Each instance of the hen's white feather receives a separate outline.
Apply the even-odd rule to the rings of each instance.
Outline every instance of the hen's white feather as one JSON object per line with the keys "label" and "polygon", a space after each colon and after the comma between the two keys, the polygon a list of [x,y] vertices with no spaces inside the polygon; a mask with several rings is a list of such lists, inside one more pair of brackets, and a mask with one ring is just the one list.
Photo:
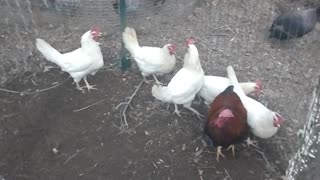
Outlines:
{"label": "hen's white feather", "polygon": [[182,105],[190,106],[194,98],[197,93],[201,88],[203,84],[204,74],[200,62],[198,51],[195,45],[191,44],[193,45],[189,45],[188,51],[185,56],[184,63],[184,67],[177,72],[166,87],[154,85],[152,88],[152,95],[156,98],[162,101],[177,104],[184,104]]}
{"label": "hen's white feather", "polygon": [[[204,82],[203,86],[200,90],[198,94],[205,100],[205,102],[207,105],[211,103],[215,98],[217,96],[221,93],[230,85],[230,81],[228,78],[216,76],[205,76],[204,78]],[[254,82],[242,82],[244,83],[240,83],[240,85],[243,90],[247,95],[255,91],[256,85],[256,83]]]}
{"label": "hen's white feather", "polygon": [[62,71],[68,72],[73,78],[75,82],[79,82],[81,79],[89,74],[94,74],[104,65],[103,58],[100,48],[98,44],[90,35],[90,31],[89,31],[82,35],[81,42],[81,47],[71,52],[66,53],[62,54],[52,47],[52,46],[42,39],[36,39],[36,45],[37,49],[41,52],[46,59],[56,64],[61,67]]}
{"label": "hen's white feather", "polygon": [[257,101],[245,95],[244,91],[241,88],[238,81],[235,73],[232,67],[228,66],[227,70],[228,74],[228,77],[232,85],[234,85],[234,90],[238,95],[240,98],[247,111],[247,120],[248,124],[250,127],[253,134],[261,138],[267,138],[271,137],[277,132],[278,128],[274,126],[274,120],[276,117],[276,113],[270,110],[264,106],[264,105]]}
{"label": "hen's white feather", "polygon": [[161,48],[157,47],[153,47],[143,46],[142,47],[139,45],[136,33],[134,29],[129,27],[126,27],[122,35],[124,44],[126,49],[128,50],[134,59],[142,73],[143,76],[156,75],[162,75],[169,72],[173,71],[174,67],[175,67],[176,61],[175,55],[169,53],[167,46],[170,44],[168,44]]}

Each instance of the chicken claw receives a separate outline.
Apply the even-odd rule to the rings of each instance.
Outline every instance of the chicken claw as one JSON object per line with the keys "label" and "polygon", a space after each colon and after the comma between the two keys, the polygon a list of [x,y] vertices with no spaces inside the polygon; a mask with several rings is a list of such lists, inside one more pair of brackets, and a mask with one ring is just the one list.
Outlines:
{"label": "chicken claw", "polygon": [[96,90],[98,89],[93,87],[96,85],[90,85],[87,80],[85,75],[84,80],[85,83],[89,93],[90,93],[90,89],[94,89]]}
{"label": "chicken claw", "polygon": [[191,111],[195,114],[196,114],[197,118],[198,117],[201,121],[203,116],[204,117],[203,115],[198,112],[198,111],[193,108],[189,106],[184,106],[185,108]]}
{"label": "chicken claw", "polygon": [[218,146],[217,148],[217,152],[216,159],[219,163],[219,158],[220,156],[225,157],[223,153],[222,155],[221,148],[222,150],[222,146]]}
{"label": "chicken claw", "polygon": [[231,145],[227,148],[227,152],[229,149],[232,149],[233,156],[235,156],[235,146],[233,144]]}
{"label": "chicken claw", "polygon": [[259,149],[259,148],[256,144],[259,142],[252,140],[251,141],[249,136],[245,141],[247,143],[248,147],[251,145]]}
{"label": "chicken claw", "polygon": [[76,84],[76,89],[81,91],[83,94],[84,92],[83,86],[82,88],[79,84],[79,82],[75,82]]}

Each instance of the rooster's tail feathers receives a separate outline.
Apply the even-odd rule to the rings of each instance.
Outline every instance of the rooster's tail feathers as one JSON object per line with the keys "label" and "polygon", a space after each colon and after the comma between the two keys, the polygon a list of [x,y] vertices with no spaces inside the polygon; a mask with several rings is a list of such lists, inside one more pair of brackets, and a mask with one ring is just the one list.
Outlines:
{"label": "rooster's tail feathers", "polygon": [[134,29],[129,27],[126,27],[123,33],[122,34],[123,41],[126,48],[131,54],[132,52],[135,48],[139,47],[139,45],[136,33]]}
{"label": "rooster's tail feathers", "polygon": [[164,102],[169,102],[171,98],[170,93],[167,87],[155,85],[152,88],[152,94],[155,98]]}
{"label": "rooster's tail feathers", "polygon": [[41,52],[46,59],[54,63],[57,63],[57,60],[60,59],[61,55],[62,54],[55,49],[49,44],[44,40],[42,39],[36,39],[36,45],[37,49]]}

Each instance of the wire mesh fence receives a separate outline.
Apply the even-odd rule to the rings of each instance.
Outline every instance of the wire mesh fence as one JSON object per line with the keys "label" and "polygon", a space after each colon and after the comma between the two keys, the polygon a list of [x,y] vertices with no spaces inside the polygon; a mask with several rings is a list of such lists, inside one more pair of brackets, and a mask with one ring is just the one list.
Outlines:
{"label": "wire mesh fence", "polygon": [[[34,42],[35,38],[40,37],[47,40],[55,47],[59,50],[66,51],[71,50],[78,47],[81,35],[93,26],[100,26],[109,38],[103,39],[107,42],[102,43],[102,48],[112,52],[114,55],[113,59],[115,59],[120,47],[121,40],[120,35],[119,1],[115,0],[28,0],[24,1],[18,0],[1,0],[1,13],[2,19],[0,22],[2,43],[1,41],[1,58],[3,62],[0,72],[1,78],[1,82],[5,82],[8,78],[23,74],[23,72],[40,70],[43,65],[43,61],[39,61],[34,54]],[[137,27],[160,29],[161,23],[161,19],[165,18],[167,23],[173,23],[178,20],[194,2],[188,1],[177,0],[171,3],[164,3],[151,0],[127,0],[127,12],[128,24]]]}
{"label": "wire mesh fence", "polygon": [[[148,0],[126,0],[128,25],[136,28],[141,37],[142,42],[160,46],[170,41],[181,43],[187,34],[203,40],[201,45],[206,49],[206,58],[211,59],[229,58],[233,51],[245,51],[249,54],[253,46],[266,46],[258,40],[265,39],[267,31],[278,12],[278,4],[285,6],[286,1],[267,2],[263,1],[231,1],[227,2],[216,0],[174,0],[170,1]],[[66,51],[77,47],[81,35],[92,26],[100,26],[107,36],[103,41],[102,46],[104,53],[112,59],[117,59],[121,40],[120,33],[119,0],[1,0],[1,36],[3,40],[1,44],[1,58],[3,62],[0,72],[2,82],[13,76],[28,71],[41,69],[44,61],[34,60],[34,41],[37,36],[46,39],[56,47]],[[311,39],[316,39],[315,33]],[[292,54],[297,53],[293,50]]]}

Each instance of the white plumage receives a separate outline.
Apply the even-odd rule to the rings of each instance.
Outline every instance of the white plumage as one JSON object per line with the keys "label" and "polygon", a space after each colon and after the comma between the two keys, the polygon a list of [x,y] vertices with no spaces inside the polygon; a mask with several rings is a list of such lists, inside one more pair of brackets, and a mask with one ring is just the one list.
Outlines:
{"label": "white plumage", "polygon": [[143,77],[146,82],[146,76],[152,75],[157,83],[158,84],[162,84],[158,80],[155,75],[162,75],[170,72],[174,69],[176,62],[175,53],[176,47],[172,44],[168,44],[161,48],[158,47],[140,46],[138,42],[136,33],[134,29],[129,27],[126,27],[122,35],[125,47],[130,53],[134,59],[138,66],[141,71]]}
{"label": "white plumage", "polygon": [[245,95],[245,94],[238,82],[236,75],[232,67],[230,66],[229,65],[227,69],[228,73],[228,77],[232,85],[234,85],[234,91],[237,93],[241,100],[247,111],[247,120],[248,124],[250,127],[253,134],[261,138],[268,138],[273,136],[278,130],[282,122],[283,122],[283,118],[277,113],[270,110],[262,104],[259,102]]}
{"label": "white plumage", "polygon": [[[228,78],[216,76],[205,76],[204,79],[204,83],[198,94],[205,100],[205,104],[210,104],[215,98],[217,96],[227,88],[230,84],[230,82]],[[260,81],[255,81],[257,82],[246,82],[240,83],[240,85],[246,95],[253,93],[257,95],[260,93],[262,86]]]}
{"label": "white plumage", "polygon": [[160,86],[154,85],[152,88],[152,95],[156,98],[164,102],[173,103],[175,104],[175,112],[180,116],[177,106],[178,104],[182,104],[186,108],[193,112],[200,118],[200,113],[191,107],[192,102],[195,96],[201,88],[203,84],[204,74],[203,70],[200,63],[199,55],[198,51],[196,47],[193,43],[193,41],[189,40],[188,48],[188,52],[186,54],[184,58],[184,64],[183,68],[179,70],[171,80],[167,86]]}
{"label": "white plumage", "polygon": [[86,76],[90,74],[93,75],[104,65],[103,58],[100,48],[98,44],[94,39],[98,36],[100,32],[94,30],[90,30],[83,34],[81,38],[81,47],[71,52],[66,53],[62,54],[55,49],[43,39],[36,39],[36,45],[37,49],[41,52],[46,59],[60,66],[62,71],[68,72],[73,78],[75,83],[76,83],[77,89],[82,90],[79,84],[80,81],[83,77],[85,82],[88,90],[95,89],[86,81]]}

